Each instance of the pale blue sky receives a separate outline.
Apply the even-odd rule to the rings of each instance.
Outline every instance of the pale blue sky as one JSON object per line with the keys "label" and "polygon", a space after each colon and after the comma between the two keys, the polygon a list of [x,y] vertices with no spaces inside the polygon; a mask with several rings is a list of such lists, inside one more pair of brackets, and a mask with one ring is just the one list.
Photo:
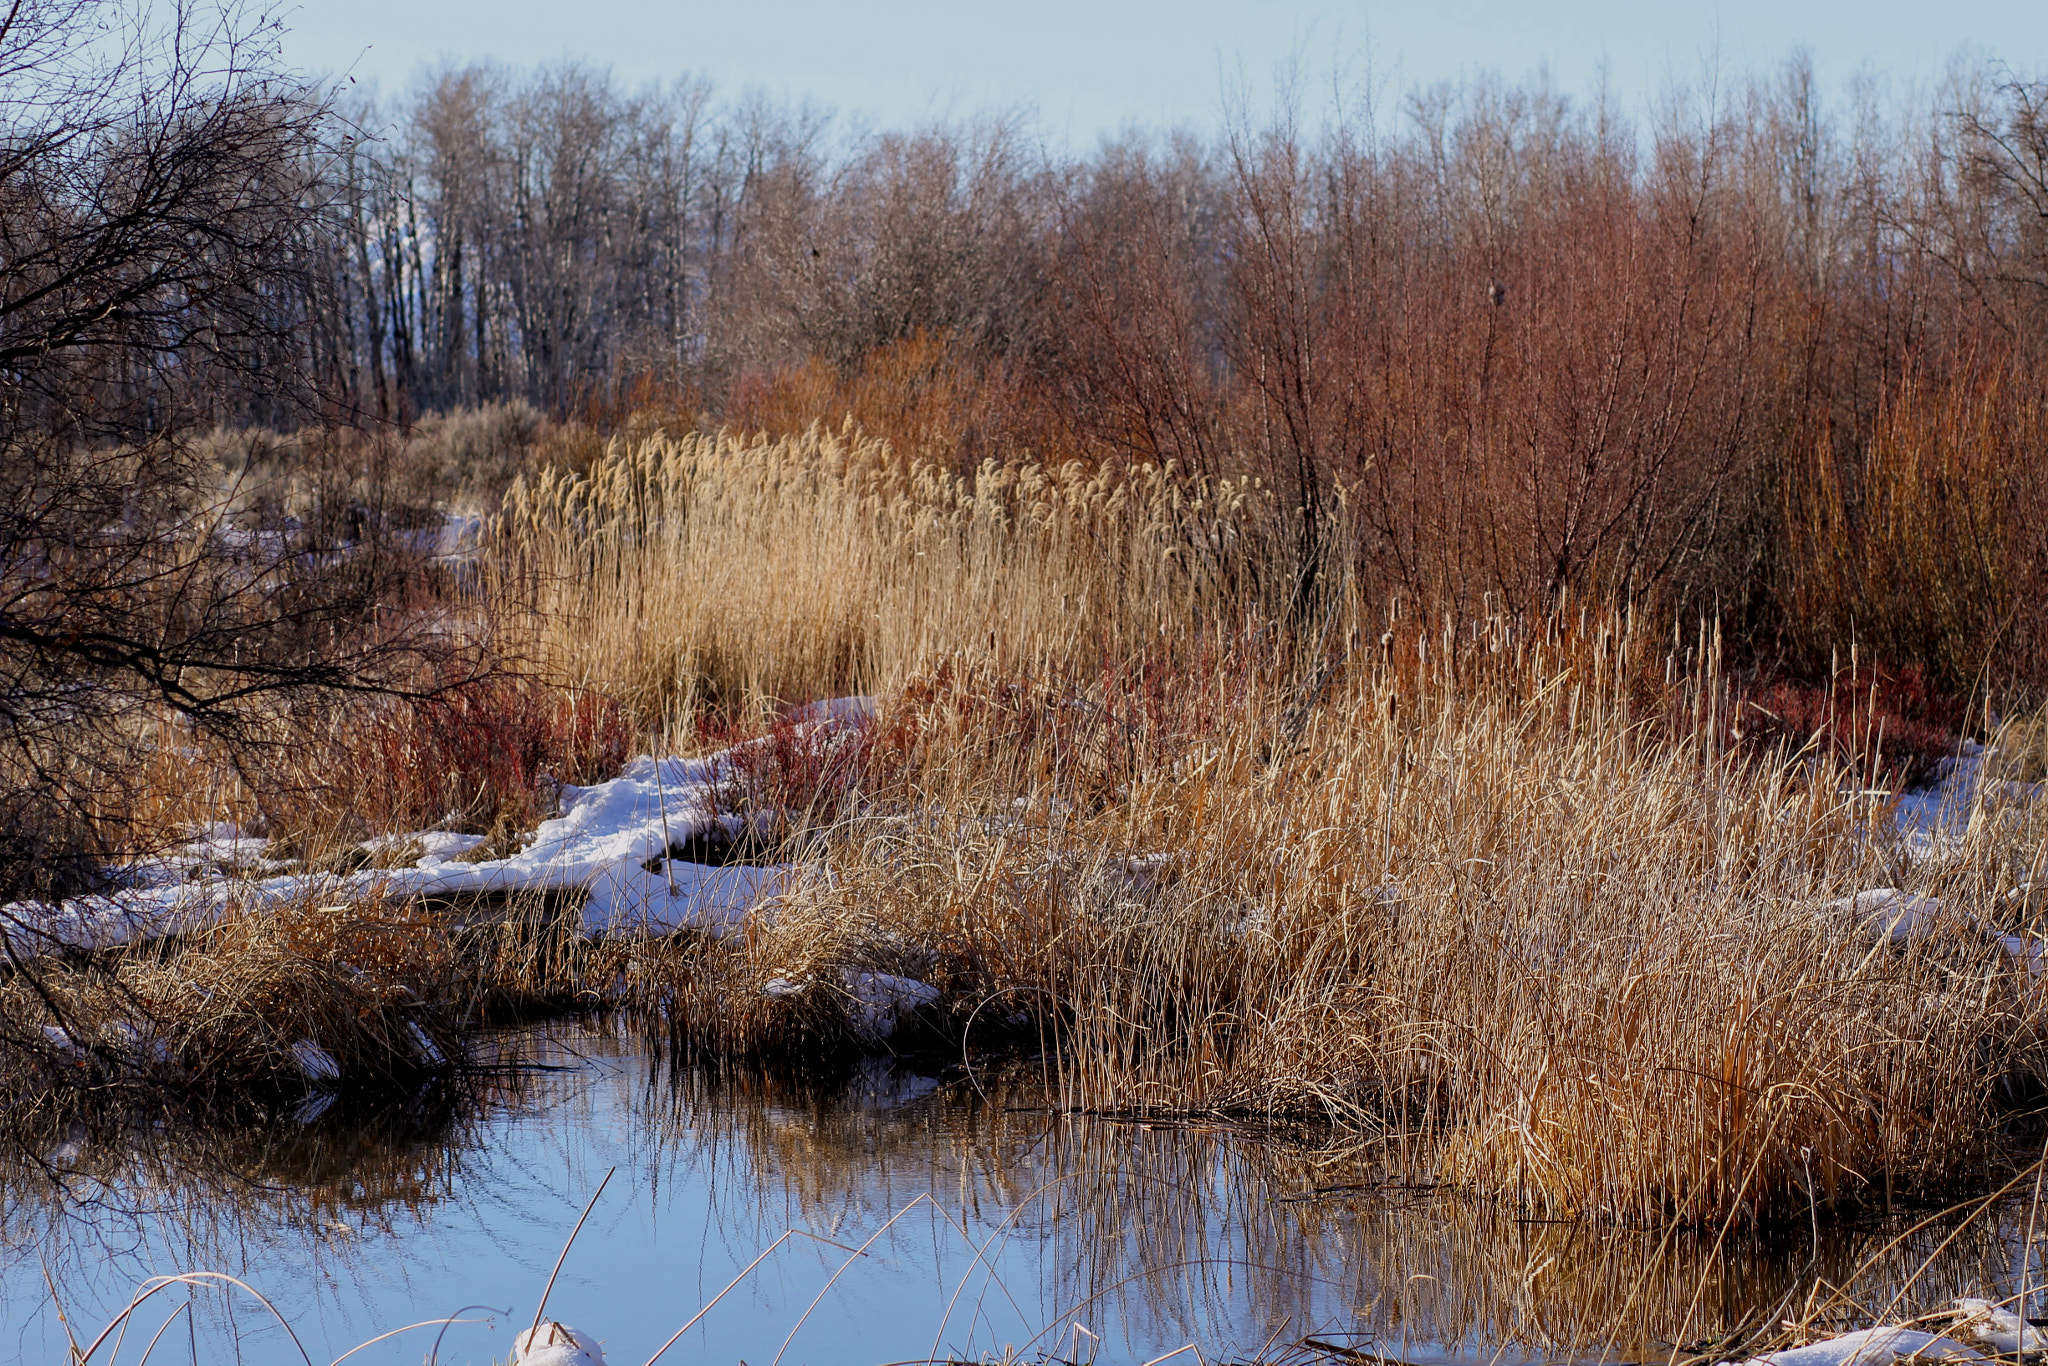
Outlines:
{"label": "pale blue sky", "polygon": [[520,65],[571,56],[609,67],[631,84],[691,72],[706,75],[727,95],[751,89],[815,102],[887,127],[999,108],[1028,108],[1048,135],[1083,147],[1124,124],[1214,126],[1226,82],[1268,92],[1274,72],[1294,57],[1320,93],[1336,69],[1361,78],[1370,65],[1397,90],[1486,71],[1522,81],[1545,67],[1568,93],[1590,93],[1602,69],[1623,105],[1636,109],[1674,78],[1696,84],[1716,57],[1724,74],[1769,67],[1803,44],[1830,88],[1867,69],[1900,86],[1929,86],[1960,49],[2048,76],[2048,0],[1738,0],[1682,5],[1603,0],[1346,0],[1033,0],[997,5],[911,0],[866,4],[808,0],[304,0],[290,15],[286,57],[316,71],[344,70],[393,90],[435,62],[489,57]]}

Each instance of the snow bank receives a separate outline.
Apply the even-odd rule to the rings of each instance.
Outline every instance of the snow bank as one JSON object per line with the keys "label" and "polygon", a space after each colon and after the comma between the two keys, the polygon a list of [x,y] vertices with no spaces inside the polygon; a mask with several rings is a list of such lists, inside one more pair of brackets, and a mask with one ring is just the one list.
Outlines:
{"label": "snow bank", "polygon": [[2023,1323],[2018,1314],[1989,1300],[1980,1298],[1960,1298],[1955,1303],[1955,1309],[1964,1317],[1950,1330],[1955,1336],[1969,1338],[2000,1354],[2011,1355],[2019,1353],[2034,1354],[2048,1348],[2048,1335],[2038,1328]]}
{"label": "snow bank", "polygon": [[1822,915],[1850,920],[1873,939],[1900,944],[1932,938],[1943,931],[1979,936],[2013,958],[2025,964],[2031,975],[2040,976],[2048,962],[2048,946],[2030,939],[2002,934],[1969,912],[1956,909],[1935,898],[1907,893],[1895,888],[1877,888],[1825,904]]}
{"label": "snow bank", "polygon": [[1943,926],[1976,928],[1974,918],[1949,912],[1939,899],[1907,893],[1895,888],[1878,888],[1861,892],[1852,897],[1829,903],[1823,908],[1826,913],[1851,919],[1873,938],[1899,943],[1930,938]]}
{"label": "snow bank", "polygon": [[[588,787],[562,786],[560,817],[541,823],[528,846],[504,860],[462,861],[482,839],[440,830],[388,836],[374,842],[378,853],[416,843],[424,852],[413,867],[342,874],[295,873],[252,879],[236,872],[273,872],[281,866],[261,859],[263,843],[229,827],[212,828],[180,852],[132,870],[131,885],[109,894],[76,898],[58,905],[19,902],[0,907],[0,931],[18,952],[32,954],[143,941],[204,928],[231,911],[330,899],[446,897],[500,893],[585,892],[583,920],[588,932],[662,933],[691,926],[718,932],[737,927],[752,908],[786,890],[803,870],[799,865],[702,865],[667,857],[668,850],[721,826],[729,836],[738,822],[716,810],[715,789],[731,771],[737,748],[698,759],[638,757],[615,779]],[[814,735],[864,724],[874,711],[872,699],[850,697],[807,707],[798,728]]]}
{"label": "snow bank", "polygon": [[1977,741],[1963,739],[1956,754],[1938,761],[1932,782],[1902,794],[1894,811],[1895,827],[1908,853],[1917,860],[1938,852],[1942,843],[1963,831],[1984,798],[2026,803],[2048,793],[2048,785],[1985,779],[1984,768],[1991,751]]}
{"label": "snow bank", "polygon": [[421,850],[416,866],[425,867],[457,859],[489,842],[487,836],[437,830],[382,836],[365,842],[362,848],[374,855],[414,848]]}
{"label": "snow bank", "polygon": [[941,997],[938,989],[922,981],[886,974],[848,972],[845,985],[853,1004],[850,1019],[856,1031],[869,1040],[877,1043],[887,1040],[902,1021],[916,1009],[935,1003]]}
{"label": "snow bank", "polygon": [[799,706],[790,712],[790,718],[799,723],[826,722],[843,725],[861,725],[873,719],[878,711],[877,699],[871,696],[852,696],[816,701]]}
{"label": "snow bank", "polygon": [[1900,1327],[1880,1327],[1853,1332],[1797,1348],[1788,1349],[1751,1358],[1744,1366],[1887,1366],[1899,1359],[1909,1357],[1924,1361],[1959,1360],[1982,1360],[1981,1355],[1966,1345],[1949,1338]]}
{"label": "snow bank", "polygon": [[2048,1334],[2023,1323],[2017,1314],[1986,1298],[1964,1298],[1954,1301],[1958,1319],[1947,1337],[1902,1327],[1879,1327],[1853,1332],[1814,1343],[1750,1358],[1740,1366],[1886,1366],[1905,1357],[1920,1361],[1982,1361],[1981,1353],[1961,1338],[1998,1354],[2035,1353],[2048,1346]]}
{"label": "snow bank", "polygon": [[[1964,832],[1986,798],[2026,803],[2048,793],[2048,785],[1986,780],[1984,770],[1990,751],[1980,743],[1966,739],[1959,742],[1957,754],[1940,760],[1931,783],[1900,795],[1894,811],[1895,830],[1910,861],[1927,860]],[[1925,940],[1945,931],[1978,936],[2027,966],[2030,973],[2040,977],[2048,963],[2048,946],[2028,938],[2006,935],[1974,915],[1931,897],[1911,894],[1896,888],[1875,888],[1825,906],[1822,913],[1848,919],[1874,939],[1897,943]]]}
{"label": "snow bank", "polygon": [[1940,760],[1936,767],[1933,782],[1901,794],[1894,812],[1895,826],[1911,852],[1920,857],[1932,851],[1944,836],[1966,825],[1980,787],[1986,751],[1980,743],[1966,739],[1959,743],[1957,755]]}
{"label": "snow bank", "polygon": [[469,562],[477,558],[484,530],[484,520],[480,515],[443,512],[439,524],[396,532],[395,539],[403,547],[438,561]]}
{"label": "snow bank", "polygon": [[[907,1018],[918,1009],[938,1002],[942,992],[926,982],[896,975],[845,970],[840,976],[849,1006],[848,1019],[854,1031],[869,1044],[884,1044]],[[767,980],[762,992],[775,1000],[804,994],[811,984],[779,976]]]}
{"label": "snow bank", "polygon": [[330,1053],[309,1037],[295,1042],[291,1048],[294,1059],[305,1078],[317,1084],[332,1084],[340,1079],[341,1069]]}

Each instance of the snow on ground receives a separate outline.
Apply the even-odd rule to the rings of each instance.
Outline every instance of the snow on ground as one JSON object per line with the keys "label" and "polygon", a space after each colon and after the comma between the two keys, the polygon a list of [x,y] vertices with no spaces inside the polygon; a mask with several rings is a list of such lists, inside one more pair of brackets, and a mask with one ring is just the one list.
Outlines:
{"label": "snow on ground", "polygon": [[380,836],[366,842],[361,846],[367,853],[380,854],[416,848],[421,852],[416,866],[427,867],[457,859],[488,842],[487,836],[435,830],[405,834]]}
{"label": "snow on ground", "polygon": [[[2048,793],[2048,785],[1985,780],[1984,769],[1989,752],[1982,744],[1964,739],[1956,754],[1939,762],[1932,783],[1901,795],[1894,810],[1894,828],[1909,862],[1925,862],[1963,834],[1986,801],[2029,802]],[[2037,978],[2048,968],[2048,946],[2028,938],[2006,935],[1969,911],[1934,898],[1888,887],[1866,890],[1822,907],[1822,913],[1854,924],[1873,939],[1901,943],[1927,939],[1945,932],[1978,935],[2021,963]]]}
{"label": "snow on ground", "polygon": [[936,988],[922,981],[888,974],[848,972],[845,976],[847,990],[855,1006],[851,1020],[856,1031],[875,1044],[885,1042],[904,1018],[917,1009],[935,1003],[941,995]]}
{"label": "snow on ground", "polygon": [[1963,1317],[1950,1331],[1954,1336],[1967,1338],[2001,1355],[2036,1354],[2048,1346],[2048,1336],[2039,1328],[2024,1323],[2016,1312],[1990,1300],[1966,1297],[1955,1301],[1955,1308]]}
{"label": "snow on ground", "polygon": [[790,719],[799,723],[824,722],[841,725],[862,725],[875,718],[878,707],[877,700],[871,696],[852,696],[816,701],[799,706],[790,713]]}
{"label": "snow on ground", "polygon": [[[56,905],[23,902],[0,907],[0,930],[20,953],[103,947],[203,929],[231,910],[376,896],[399,898],[521,892],[586,892],[583,919],[588,932],[659,933],[690,926],[718,932],[739,925],[750,909],[785,890],[803,870],[799,865],[709,866],[665,858],[666,850],[722,823],[730,830],[737,822],[716,809],[715,788],[730,771],[734,750],[696,759],[638,757],[610,782],[561,789],[561,816],[541,823],[528,846],[504,860],[462,861],[482,838],[443,831],[390,835],[371,842],[373,853],[415,845],[424,851],[414,867],[345,874],[289,873],[251,879],[246,873],[275,873],[283,866],[262,859],[263,842],[227,826],[211,827],[180,852],[133,869],[129,886],[108,894],[81,897]],[[812,705],[798,723],[812,732],[860,725],[874,712],[871,699],[857,698]]]}
{"label": "snow on ground", "polygon": [[1823,915],[1837,915],[1851,920],[1874,939],[1900,943],[1932,938],[1944,929],[1980,936],[2026,966],[2031,975],[2039,977],[2048,966],[2048,946],[2032,939],[2003,934],[1970,912],[1944,904],[1940,899],[1910,894],[1895,888],[1878,888],[1827,904],[1822,909]]}
{"label": "snow on ground", "polygon": [[1740,1366],[1889,1366],[1903,1358],[1919,1362],[1982,1360],[1982,1350],[2008,1356],[2023,1352],[2033,1355],[2048,1345],[2048,1335],[2026,1323],[2002,1301],[1966,1297],[1954,1301],[1955,1320],[1945,1336],[1898,1326],[1874,1327],[1751,1358]]}
{"label": "snow on ground", "polygon": [[1878,888],[1826,904],[1822,913],[1850,919],[1874,939],[1900,943],[1931,938],[1943,930],[1979,935],[2027,967],[2030,974],[2039,977],[2048,965],[2048,947],[2034,940],[2004,934],[1967,911],[1948,905],[1939,899],[1907,893],[1895,888]]}
{"label": "snow on ground", "polygon": [[1901,1327],[1879,1327],[1853,1332],[1801,1347],[1787,1349],[1752,1358],[1742,1366],[1889,1366],[1898,1359],[1909,1358],[1929,1362],[1944,1360],[1983,1360],[1978,1352],[1953,1339]]}
{"label": "snow on ground", "polygon": [[1895,828],[1908,855],[1918,861],[1939,852],[1943,842],[1966,830],[1974,814],[1987,802],[2028,802],[2048,794],[2048,784],[1985,779],[1984,768],[1990,751],[1977,741],[1963,739],[1956,754],[1938,761],[1932,782],[1901,794],[1894,812]]}
{"label": "snow on ground", "polygon": [[1955,919],[1938,899],[1906,893],[1894,888],[1878,888],[1861,892],[1852,897],[1829,903],[1823,910],[1851,918],[1873,938],[1900,943],[1931,937],[1944,922]]}
{"label": "snow on ground", "polygon": [[515,1336],[511,1361],[513,1366],[607,1366],[605,1357],[599,1341],[581,1330],[550,1320]]}

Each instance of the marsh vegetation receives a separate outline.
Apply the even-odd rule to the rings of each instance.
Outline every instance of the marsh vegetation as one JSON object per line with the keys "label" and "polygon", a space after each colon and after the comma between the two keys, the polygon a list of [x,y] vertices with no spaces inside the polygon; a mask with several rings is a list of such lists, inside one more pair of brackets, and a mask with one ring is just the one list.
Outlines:
{"label": "marsh vegetation", "polygon": [[[689,85],[631,95],[590,70],[448,69],[393,103],[364,103],[281,70],[260,19],[32,0],[0,32],[0,662],[0,1121],[22,1151],[171,1118],[198,1131],[474,1083],[487,1031],[563,1014],[623,1021],[687,1065],[813,1083],[875,1055],[1037,1070],[1038,1103],[1077,1122],[1252,1127],[1402,1189],[1456,1192],[1468,1217],[1727,1238],[1838,1230],[2007,1188],[2043,1140],[2048,512],[2044,85],[2007,70],[1961,68],[1932,109],[1837,113],[1799,60],[1725,95],[1673,92],[1655,120],[1485,81],[1312,131],[1292,114],[1059,155],[1005,121],[866,136]],[[1656,1319],[1645,1340],[1698,1347],[1720,1329]],[[1841,1310],[1806,1279],[1797,1315],[1798,1332]]]}

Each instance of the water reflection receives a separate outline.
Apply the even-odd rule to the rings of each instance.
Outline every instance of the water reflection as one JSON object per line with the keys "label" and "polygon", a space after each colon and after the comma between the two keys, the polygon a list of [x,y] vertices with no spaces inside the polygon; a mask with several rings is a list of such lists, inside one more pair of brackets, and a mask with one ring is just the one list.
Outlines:
{"label": "water reflection", "polygon": [[[471,1085],[375,1107],[257,1116],[204,1133],[55,1134],[0,1168],[0,1358],[58,1362],[67,1344],[51,1291],[83,1337],[114,1316],[146,1276],[202,1268],[240,1275],[273,1299],[318,1362],[400,1324],[480,1304],[500,1312],[449,1330],[439,1360],[486,1363],[524,1323],[569,1226],[607,1168],[619,1169],[555,1288],[550,1311],[604,1338],[614,1363],[644,1358],[787,1227],[853,1247],[896,1218],[862,1258],[808,1238],[788,1242],[680,1344],[673,1359],[769,1361],[788,1339],[787,1361],[879,1362],[1016,1349],[1086,1357],[1099,1334],[1102,1360],[1140,1360],[1194,1341],[1210,1359],[1282,1354],[1310,1334],[1414,1361],[1600,1355],[1634,1361],[1798,1312],[1819,1296],[1848,1319],[1880,1312],[1909,1280],[1901,1315],[2011,1282],[2025,1214],[1913,1229],[1908,1216],[1763,1239],[1670,1235],[1519,1221],[1500,1209],[1403,1185],[1382,1163],[1292,1137],[1223,1127],[1164,1128],[1050,1113],[1032,1076],[919,1078],[876,1067],[826,1085],[752,1074],[715,1076],[655,1059],[622,1035],[582,1028],[507,1037],[500,1071]],[[201,1290],[153,1361],[297,1361],[290,1342],[254,1301]],[[419,1362],[432,1337],[423,1333],[376,1346],[352,1362]],[[142,1343],[186,1296],[182,1288],[139,1314],[132,1334]]]}

